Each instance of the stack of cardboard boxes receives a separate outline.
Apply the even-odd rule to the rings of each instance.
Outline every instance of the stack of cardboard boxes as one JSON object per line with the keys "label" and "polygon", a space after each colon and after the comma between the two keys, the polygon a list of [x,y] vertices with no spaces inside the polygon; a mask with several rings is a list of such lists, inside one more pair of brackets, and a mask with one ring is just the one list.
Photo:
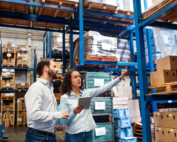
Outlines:
{"label": "stack of cardboard boxes", "polygon": [[9,67],[10,66],[15,67],[16,52],[16,50],[14,46],[10,41],[7,45],[8,46],[3,46],[2,51],[2,66],[8,66]]}
{"label": "stack of cardboard boxes", "polygon": [[19,47],[17,53],[17,66],[22,67],[28,67],[28,50],[26,46],[27,45],[19,45]]}
{"label": "stack of cardboard boxes", "polygon": [[18,97],[17,104],[18,108],[17,106],[18,111],[26,111],[26,106],[24,100],[24,98],[19,98]]}
{"label": "stack of cardboard boxes", "polygon": [[173,82],[177,81],[177,56],[168,56],[163,58],[155,60],[157,67],[157,71],[150,73],[151,85],[152,86],[160,85],[163,84],[171,82]]}
{"label": "stack of cardboard boxes", "polygon": [[18,98],[17,101],[17,126],[21,125],[25,126],[27,124],[26,115],[26,107],[25,103],[24,98]]}
{"label": "stack of cardboard boxes", "polygon": [[7,127],[5,128],[9,127],[9,119],[5,119],[4,127]]}
{"label": "stack of cardboard boxes", "polygon": [[2,77],[1,82],[1,89],[8,89],[6,88],[11,89],[15,90],[15,70],[13,69],[2,69],[1,79]]}
{"label": "stack of cardboard boxes", "polygon": [[131,125],[131,119],[130,119],[131,117],[129,108],[125,108],[127,109],[114,109],[114,124],[115,130],[116,142],[122,142],[126,140],[129,141],[133,142],[137,142],[137,138],[135,137],[133,137],[133,129]]}
{"label": "stack of cardboard boxes", "polygon": [[[155,131],[155,135],[156,139],[157,142],[176,142],[177,140],[177,112],[174,112],[170,111],[172,112],[166,111],[168,112],[154,112]],[[172,110],[174,109],[169,109]]]}

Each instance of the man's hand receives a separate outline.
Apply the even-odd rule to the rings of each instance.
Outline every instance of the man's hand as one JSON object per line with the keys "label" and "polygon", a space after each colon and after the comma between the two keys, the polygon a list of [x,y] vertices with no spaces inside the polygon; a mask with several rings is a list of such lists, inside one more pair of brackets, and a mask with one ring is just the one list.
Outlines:
{"label": "man's hand", "polygon": [[84,106],[78,105],[80,106],[76,106],[73,111],[75,115],[76,114],[77,114],[81,112],[84,108]]}
{"label": "man's hand", "polygon": [[121,74],[122,75],[118,78],[121,79],[127,75],[128,71],[126,70],[122,70]]}
{"label": "man's hand", "polygon": [[62,131],[64,128],[64,126],[62,126],[58,125],[57,131]]}
{"label": "man's hand", "polygon": [[69,115],[67,111],[62,110],[61,112],[62,116],[62,119],[68,119]]}

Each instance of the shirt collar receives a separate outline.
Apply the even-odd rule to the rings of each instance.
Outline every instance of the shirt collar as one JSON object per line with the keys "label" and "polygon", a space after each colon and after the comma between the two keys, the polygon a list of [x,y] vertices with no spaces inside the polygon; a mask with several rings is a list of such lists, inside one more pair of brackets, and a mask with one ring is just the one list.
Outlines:
{"label": "shirt collar", "polygon": [[41,78],[37,78],[37,81],[39,81],[43,83],[45,85],[51,85],[49,86],[53,87],[53,84],[48,82],[47,80]]}
{"label": "shirt collar", "polygon": [[[83,91],[81,89],[80,91],[80,95],[82,96],[83,95]],[[71,95],[77,95],[72,91],[71,91]]]}

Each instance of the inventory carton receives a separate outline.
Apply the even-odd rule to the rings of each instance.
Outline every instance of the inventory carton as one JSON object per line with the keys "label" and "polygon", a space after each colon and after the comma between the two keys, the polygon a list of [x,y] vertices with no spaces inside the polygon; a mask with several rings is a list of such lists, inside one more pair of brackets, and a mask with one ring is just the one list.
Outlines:
{"label": "inventory carton", "polygon": [[169,142],[176,142],[177,140],[177,129],[167,128],[166,129],[166,135],[165,133],[166,137],[166,140]]}
{"label": "inventory carton", "polygon": [[150,73],[151,84],[152,86],[155,85],[159,85],[171,82],[173,82],[177,81],[176,70],[161,70],[163,71],[158,71]]}
{"label": "inventory carton", "polygon": [[166,124],[165,119],[166,117],[164,116],[166,116],[168,112],[154,112],[154,122],[156,127],[164,127],[165,122]]}
{"label": "inventory carton", "polygon": [[166,128],[162,127],[155,127],[155,133],[156,141],[163,142],[167,142],[166,139]]}
{"label": "inventory carton", "polygon": [[158,59],[155,61],[157,67],[157,71],[164,70],[177,70],[177,56],[166,56],[166,57]]}

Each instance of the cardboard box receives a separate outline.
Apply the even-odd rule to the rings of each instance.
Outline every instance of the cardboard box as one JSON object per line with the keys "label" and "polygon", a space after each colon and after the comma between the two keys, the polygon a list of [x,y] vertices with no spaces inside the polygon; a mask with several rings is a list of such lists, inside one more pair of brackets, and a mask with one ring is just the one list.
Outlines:
{"label": "cardboard box", "polygon": [[162,127],[155,127],[155,133],[156,141],[164,142],[168,142],[166,140],[166,128]]}
{"label": "cardboard box", "polygon": [[177,140],[177,134],[176,136],[177,132],[177,129],[167,128],[166,129],[166,141],[171,142],[176,142]]}
{"label": "cardboard box", "polygon": [[151,83],[152,87],[154,85],[159,85],[164,84],[169,82],[173,82],[177,81],[177,79],[176,70],[164,70],[162,71],[158,71],[150,73]]}
{"label": "cardboard box", "polygon": [[177,56],[166,56],[166,57],[155,60],[156,65],[157,67],[157,71],[164,70],[177,70]]}
{"label": "cardboard box", "polygon": [[154,122],[156,127],[164,127],[165,123],[165,119],[166,117],[165,116],[169,113],[167,112],[154,112]]}
{"label": "cardboard box", "polygon": [[158,112],[168,112],[170,110],[168,109],[158,109]]}

